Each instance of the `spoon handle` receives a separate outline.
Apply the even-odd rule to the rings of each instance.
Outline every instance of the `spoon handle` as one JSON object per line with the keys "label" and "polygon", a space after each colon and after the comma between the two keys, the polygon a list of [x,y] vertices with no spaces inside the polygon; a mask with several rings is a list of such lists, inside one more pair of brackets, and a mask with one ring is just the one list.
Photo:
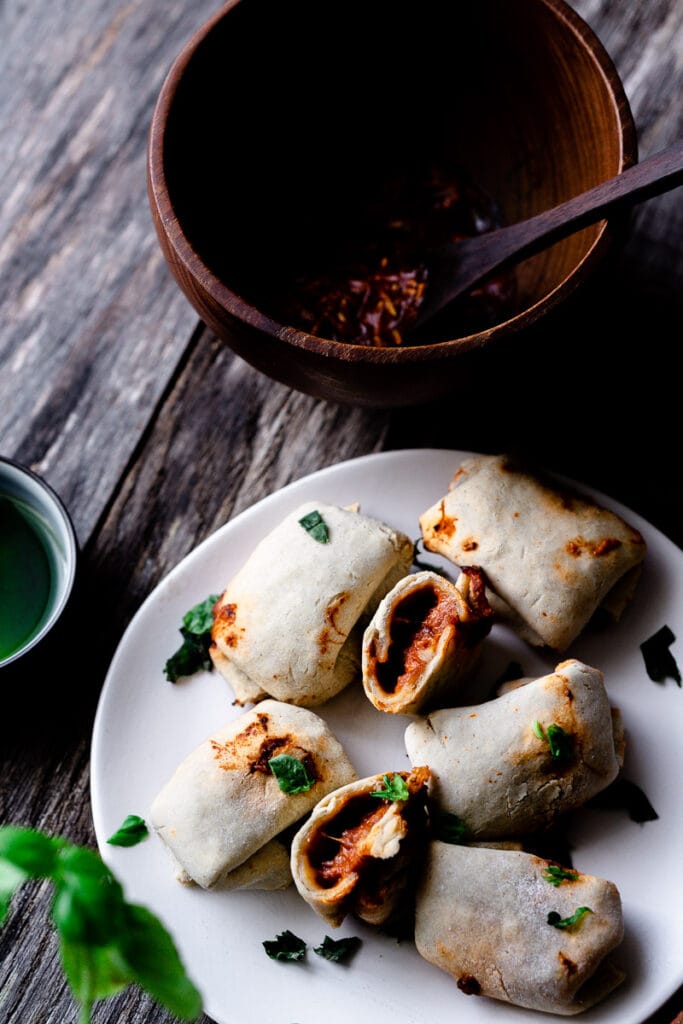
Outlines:
{"label": "spoon handle", "polygon": [[468,291],[492,272],[531,256],[566,236],[603,218],[606,214],[672,189],[683,182],[683,139],[614,177],[548,210],[515,224],[441,247],[437,252],[432,284],[428,289],[415,326],[421,325],[458,296]]}

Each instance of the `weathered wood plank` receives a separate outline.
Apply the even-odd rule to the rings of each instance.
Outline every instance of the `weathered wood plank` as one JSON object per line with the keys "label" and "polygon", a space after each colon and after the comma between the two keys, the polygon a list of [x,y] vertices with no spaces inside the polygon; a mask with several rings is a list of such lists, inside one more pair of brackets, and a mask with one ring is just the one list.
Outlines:
{"label": "weathered wood plank", "polygon": [[61,4],[2,4],[0,119],[3,143],[0,147],[0,305],[0,449],[42,471],[72,509],[81,542],[87,541],[187,344],[197,318],[168,275],[157,245],[146,198],[145,165],[148,124],[163,77],[178,49],[215,7],[208,0],[192,5],[135,0],[114,4],[65,0]]}

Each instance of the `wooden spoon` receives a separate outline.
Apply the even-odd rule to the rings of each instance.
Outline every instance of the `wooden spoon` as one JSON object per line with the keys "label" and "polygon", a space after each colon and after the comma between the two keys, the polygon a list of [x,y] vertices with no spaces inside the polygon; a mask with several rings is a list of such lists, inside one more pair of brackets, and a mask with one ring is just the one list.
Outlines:
{"label": "wooden spoon", "polygon": [[413,334],[446,306],[496,271],[531,256],[559,240],[601,219],[609,213],[672,189],[683,182],[683,141],[679,141],[612,178],[548,210],[515,224],[439,247],[431,253],[428,263],[429,274],[425,296],[416,319],[405,334]]}

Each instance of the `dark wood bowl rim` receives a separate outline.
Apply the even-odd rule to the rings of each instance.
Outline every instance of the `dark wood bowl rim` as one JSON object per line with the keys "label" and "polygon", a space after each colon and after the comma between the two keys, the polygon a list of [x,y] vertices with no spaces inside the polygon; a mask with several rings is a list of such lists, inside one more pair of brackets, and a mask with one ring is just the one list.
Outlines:
{"label": "dark wood bowl rim", "polygon": [[[481,332],[436,343],[394,348],[377,348],[325,339],[273,320],[229,288],[212,273],[186,236],[172,206],[167,184],[163,158],[166,126],[170,109],[180,82],[194,53],[215,27],[241,0],[228,1],[196,31],[179,53],[167,74],[154,109],[149,135],[147,171],[150,201],[156,214],[157,230],[163,231],[178,263],[211,297],[215,303],[233,317],[291,346],[305,349],[318,355],[346,362],[380,363],[417,362],[447,358],[453,354],[479,348],[501,335],[511,335],[535,322],[577,287],[609,245],[608,220],[599,221],[597,235],[589,250],[569,274],[551,292],[517,315]],[[620,159],[619,172],[637,161],[637,138],[631,109],[621,81],[612,60],[591,28],[564,0],[538,0],[576,36],[592,57],[605,83],[619,123]]]}

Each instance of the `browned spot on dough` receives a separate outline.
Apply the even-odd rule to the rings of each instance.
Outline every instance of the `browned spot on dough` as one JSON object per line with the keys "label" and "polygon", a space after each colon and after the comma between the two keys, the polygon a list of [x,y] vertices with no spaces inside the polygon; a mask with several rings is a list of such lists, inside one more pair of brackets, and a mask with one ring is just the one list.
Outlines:
{"label": "browned spot on dough", "polygon": [[601,557],[622,546],[622,542],[617,538],[604,538],[594,547],[593,554],[597,557]]}
{"label": "browned spot on dough", "polygon": [[479,545],[477,539],[476,541],[472,536],[462,542],[461,547],[463,551],[473,551],[477,549]]}
{"label": "browned spot on dough", "polygon": [[621,547],[623,542],[620,539],[612,537],[603,538],[599,540],[588,540],[580,535],[568,541],[565,546],[565,550],[573,557],[581,557],[584,553],[593,557],[602,557]]}
{"label": "browned spot on dough", "polygon": [[320,776],[311,753],[298,745],[295,737],[288,733],[282,734],[269,734],[270,718],[267,713],[259,713],[256,718],[232,739],[222,743],[210,739],[215,758],[220,768],[227,771],[240,770],[249,775],[255,773],[270,774],[269,760],[277,754],[287,754],[300,760],[305,766],[310,776],[317,780]]}
{"label": "browned spot on dough", "polygon": [[227,622],[233,623],[235,621],[237,613],[237,604],[233,603],[228,603],[224,605],[218,605],[217,616]]}
{"label": "browned spot on dough", "polygon": [[439,520],[435,522],[432,528],[433,532],[448,538],[452,537],[456,531],[457,518],[453,516],[449,516],[445,510],[445,500],[442,500],[440,504],[441,515]]}
{"label": "browned spot on dough", "polygon": [[561,966],[566,972],[570,976],[574,974],[578,969],[577,964],[569,957],[560,950],[558,953],[558,958]]}
{"label": "browned spot on dough", "polygon": [[474,976],[466,974],[457,979],[457,987],[464,993],[468,995],[477,995],[481,994],[481,986],[477,979]]}

